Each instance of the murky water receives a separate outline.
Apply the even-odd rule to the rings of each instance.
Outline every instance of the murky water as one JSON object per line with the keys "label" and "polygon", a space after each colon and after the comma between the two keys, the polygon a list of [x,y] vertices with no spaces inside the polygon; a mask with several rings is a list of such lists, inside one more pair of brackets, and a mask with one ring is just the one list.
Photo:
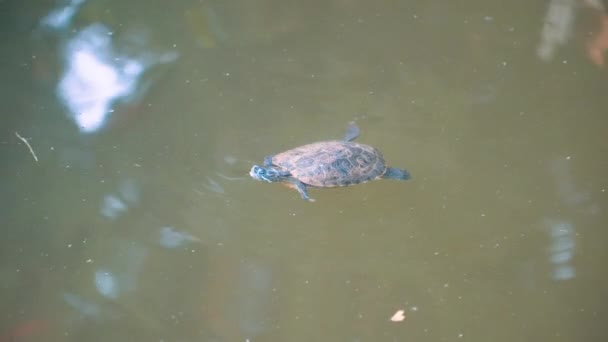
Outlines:
{"label": "murky water", "polygon": [[[50,2],[1,2],[3,124],[0,130],[2,231],[0,246],[0,341],[605,341],[607,337],[606,232],[608,125],[604,53],[608,46],[608,16],[599,1],[500,2],[356,1],[183,1],[176,5],[161,1],[122,1],[78,0]],[[360,142],[378,146],[391,166],[407,168],[414,177],[408,182],[380,181],[347,188],[310,191],[316,203],[303,202],[295,190],[251,180],[247,172],[267,155],[309,142],[340,137],[353,119],[361,129]]]}

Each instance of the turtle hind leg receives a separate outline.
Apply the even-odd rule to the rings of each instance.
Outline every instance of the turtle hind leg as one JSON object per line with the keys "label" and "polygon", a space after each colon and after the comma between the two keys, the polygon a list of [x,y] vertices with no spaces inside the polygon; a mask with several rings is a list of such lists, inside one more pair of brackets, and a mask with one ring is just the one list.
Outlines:
{"label": "turtle hind leg", "polygon": [[411,176],[409,172],[403,169],[388,167],[386,171],[382,176],[382,178],[386,179],[407,180],[411,178]]}
{"label": "turtle hind leg", "polygon": [[347,130],[344,139],[346,141],[352,141],[354,140],[359,136],[360,132],[359,128],[358,127],[355,122],[350,122],[347,128]]}
{"label": "turtle hind leg", "polygon": [[314,202],[315,200],[309,197],[307,190],[307,186],[303,183],[297,180],[293,182],[293,184],[295,188],[300,194],[302,198],[303,199],[310,202]]}

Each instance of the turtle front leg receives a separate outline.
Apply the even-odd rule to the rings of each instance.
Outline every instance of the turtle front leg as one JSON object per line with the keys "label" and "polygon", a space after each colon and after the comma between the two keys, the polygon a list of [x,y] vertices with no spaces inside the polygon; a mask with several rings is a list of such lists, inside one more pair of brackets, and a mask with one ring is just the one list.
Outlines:
{"label": "turtle front leg", "polygon": [[269,167],[273,165],[272,161],[273,155],[269,155],[271,156],[266,156],[264,159],[264,165],[265,167]]}
{"label": "turtle front leg", "polygon": [[314,202],[315,200],[309,197],[307,190],[307,185],[297,180],[294,180],[293,183],[296,189],[300,194],[302,198],[303,199],[310,202]]}

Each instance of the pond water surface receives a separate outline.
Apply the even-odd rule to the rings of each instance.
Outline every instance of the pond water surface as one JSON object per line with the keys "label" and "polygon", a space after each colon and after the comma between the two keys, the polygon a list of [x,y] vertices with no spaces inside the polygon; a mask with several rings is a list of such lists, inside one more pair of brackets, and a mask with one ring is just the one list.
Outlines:
{"label": "pond water surface", "polygon": [[[1,187],[0,292],[0,341],[607,341],[607,236],[606,223],[608,157],[608,70],[602,65],[608,44],[608,17],[601,3],[577,1],[462,1],[457,4],[435,1],[183,1],[179,2],[77,0],[49,2],[1,1],[3,124],[0,128]],[[361,128],[360,142],[379,147],[390,165],[407,169],[414,177],[406,182],[384,180],[346,188],[311,190],[315,203],[303,202],[295,190],[252,180],[247,173],[266,156],[309,142],[340,138],[351,120]]]}

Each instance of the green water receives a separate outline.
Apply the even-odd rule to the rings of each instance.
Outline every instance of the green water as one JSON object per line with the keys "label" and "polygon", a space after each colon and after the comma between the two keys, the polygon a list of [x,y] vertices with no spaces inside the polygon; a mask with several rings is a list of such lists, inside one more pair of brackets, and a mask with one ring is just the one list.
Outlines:
{"label": "green water", "polygon": [[[547,3],[467,1],[454,5],[424,1],[236,1],[130,2],[91,0],[78,7],[68,27],[52,30],[39,22],[55,8],[49,3],[0,1],[3,45],[1,94],[4,120],[0,127],[1,191],[0,294],[0,339],[22,341],[604,341],[608,337],[605,282],[608,152],[606,104],[607,70],[592,63],[584,49],[597,32],[599,15],[589,9],[577,8],[570,39],[545,62],[537,56]],[[349,121],[355,120],[362,131],[357,141],[379,147],[390,165],[407,169],[414,177],[407,182],[379,181],[346,188],[309,191],[316,203],[303,202],[295,190],[252,180],[247,173],[267,155],[310,142],[341,137]],[[150,54],[166,57],[140,79],[138,94],[116,101],[104,127],[88,134],[79,129],[57,89],[67,70],[65,47],[94,23],[104,23],[119,56]],[[404,321],[390,321],[397,310],[404,310]],[[83,89],[84,103],[99,96]],[[38,161],[16,133],[27,139]]]}

